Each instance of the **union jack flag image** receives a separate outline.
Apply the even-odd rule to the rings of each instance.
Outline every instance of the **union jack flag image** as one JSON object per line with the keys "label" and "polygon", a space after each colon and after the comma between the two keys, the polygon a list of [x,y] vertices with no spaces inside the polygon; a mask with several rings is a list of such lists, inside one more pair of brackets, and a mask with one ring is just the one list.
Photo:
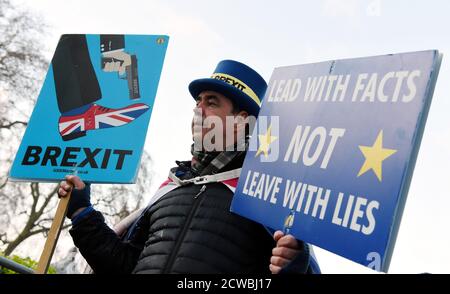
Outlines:
{"label": "union jack flag image", "polygon": [[66,141],[81,137],[86,135],[86,131],[91,130],[99,129],[122,126],[131,122],[144,113],[149,109],[148,105],[142,103],[138,103],[119,109],[113,109],[94,104],[86,111],[82,114],[69,116],[61,116],[59,120],[59,131],[64,141]]}

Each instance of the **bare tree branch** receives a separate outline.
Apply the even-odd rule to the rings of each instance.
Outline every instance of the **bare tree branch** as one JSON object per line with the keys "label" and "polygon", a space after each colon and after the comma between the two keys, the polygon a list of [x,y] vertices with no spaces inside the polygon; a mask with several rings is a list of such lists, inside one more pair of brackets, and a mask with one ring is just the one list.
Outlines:
{"label": "bare tree branch", "polygon": [[4,124],[0,124],[0,129],[9,129],[15,125],[20,124],[24,126],[27,126],[28,124],[27,122],[21,121],[15,121],[13,122]]}
{"label": "bare tree branch", "polygon": [[44,210],[48,205],[49,203],[54,197],[53,197],[56,193],[58,189],[58,188],[57,184],[54,189],[49,193],[47,195],[45,198],[44,202],[41,207],[37,212],[37,213],[40,217],[42,215]]}
{"label": "bare tree branch", "polygon": [[8,178],[6,178],[4,182],[1,184],[0,185],[0,189],[1,189],[6,186],[6,185],[8,182]]}

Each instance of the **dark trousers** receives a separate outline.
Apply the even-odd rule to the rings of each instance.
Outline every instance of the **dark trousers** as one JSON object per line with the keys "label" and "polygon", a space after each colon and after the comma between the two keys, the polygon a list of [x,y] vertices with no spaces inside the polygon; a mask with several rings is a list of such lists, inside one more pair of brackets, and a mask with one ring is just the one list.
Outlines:
{"label": "dark trousers", "polygon": [[67,112],[72,110],[89,104],[101,99],[102,96],[98,80],[96,75],[90,58],[85,35],[63,35],[60,40],[52,60],[53,73],[55,85],[58,107],[61,113]]}

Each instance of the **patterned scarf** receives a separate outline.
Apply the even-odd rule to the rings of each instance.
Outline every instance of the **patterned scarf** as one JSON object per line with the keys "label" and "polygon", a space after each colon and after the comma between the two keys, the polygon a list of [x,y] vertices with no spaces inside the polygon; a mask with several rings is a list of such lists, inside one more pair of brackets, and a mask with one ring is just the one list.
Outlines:
{"label": "patterned scarf", "polygon": [[[191,167],[193,171],[199,175],[208,175],[216,173],[222,169],[235,158],[242,154],[246,152],[248,148],[249,137],[246,137],[244,142],[239,145],[235,143],[233,151],[211,152],[198,151],[194,150],[194,144],[191,145],[191,153],[196,160],[192,162]],[[241,150],[243,151],[236,151]]]}

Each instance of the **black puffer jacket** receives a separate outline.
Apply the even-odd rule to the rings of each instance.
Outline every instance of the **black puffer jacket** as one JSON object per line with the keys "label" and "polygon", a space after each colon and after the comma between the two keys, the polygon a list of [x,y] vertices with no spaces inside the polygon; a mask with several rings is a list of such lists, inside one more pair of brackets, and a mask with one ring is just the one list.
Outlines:
{"label": "black puffer jacket", "polygon": [[143,214],[128,241],[124,242],[105,224],[102,215],[98,212],[92,212],[74,226],[70,231],[76,245],[96,273],[270,273],[269,266],[272,248],[276,246],[270,234],[261,225],[230,212],[229,209],[233,194],[226,186],[220,183],[211,183],[204,185],[191,185],[179,187],[165,195]]}

